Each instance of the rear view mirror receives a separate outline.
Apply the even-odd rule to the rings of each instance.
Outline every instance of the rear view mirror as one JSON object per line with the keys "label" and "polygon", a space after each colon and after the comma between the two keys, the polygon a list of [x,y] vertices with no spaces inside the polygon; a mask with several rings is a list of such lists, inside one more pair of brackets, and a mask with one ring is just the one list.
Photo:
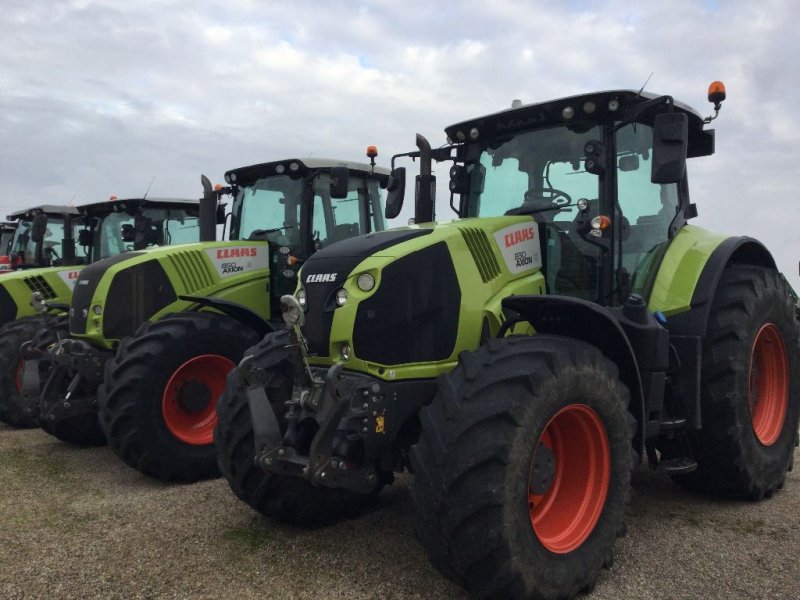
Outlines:
{"label": "rear view mirror", "polygon": [[82,229],[78,231],[78,245],[85,247],[92,245],[93,238],[91,230],[87,229]]}
{"label": "rear view mirror", "polygon": [[349,171],[347,167],[339,166],[335,166],[330,168],[330,197],[337,199],[343,199],[348,197],[349,177]]}
{"label": "rear view mirror", "polygon": [[30,239],[36,244],[42,243],[46,234],[48,219],[47,214],[39,213],[34,216],[31,227]]}
{"label": "rear view mirror", "polygon": [[392,219],[397,217],[401,211],[404,199],[406,175],[406,171],[405,167],[398,167],[393,169],[387,184],[387,198],[386,202],[385,215],[387,219]]}
{"label": "rear view mirror", "polygon": [[661,184],[681,182],[685,172],[688,143],[688,116],[682,113],[673,112],[656,115],[654,122],[653,137],[653,148],[651,182]]}

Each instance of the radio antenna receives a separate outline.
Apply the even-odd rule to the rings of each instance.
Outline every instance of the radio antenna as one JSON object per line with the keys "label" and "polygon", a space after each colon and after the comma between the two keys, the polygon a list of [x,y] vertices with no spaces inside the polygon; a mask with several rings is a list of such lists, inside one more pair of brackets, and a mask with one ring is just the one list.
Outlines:
{"label": "radio antenna", "polygon": [[146,199],[149,192],[154,182],[155,178],[155,176],[153,176],[149,185],[148,186],[146,191],[142,199]]}
{"label": "radio antenna", "polygon": [[637,96],[640,96],[647,84],[652,77],[654,73],[655,72],[651,72],[651,73],[646,80],[642,86],[637,94]]}

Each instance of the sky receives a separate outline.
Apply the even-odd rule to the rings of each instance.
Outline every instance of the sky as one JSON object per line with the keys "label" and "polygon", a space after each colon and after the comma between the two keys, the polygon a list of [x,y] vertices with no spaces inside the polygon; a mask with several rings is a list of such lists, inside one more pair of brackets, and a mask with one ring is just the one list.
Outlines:
{"label": "sky", "polygon": [[[720,232],[754,237],[764,242],[798,291],[800,249],[797,141],[800,137],[799,3],[792,0],[684,0],[637,2],[626,0],[449,1],[417,0],[390,2],[227,0],[223,2],[74,0],[62,2],[3,0],[0,24],[0,214],[38,203],[93,202],[111,196],[158,196],[199,197],[201,172],[220,182],[227,169],[294,156],[331,157],[363,161],[366,145],[378,145],[380,165],[388,166],[392,154],[414,149],[415,132],[423,133],[435,147],[445,142],[446,125],[509,107],[514,98],[530,103],[596,90],[640,87],[652,72],[647,91],[670,94],[707,115],[712,111],[705,97],[710,81],[723,80],[729,93],[715,127],[716,155],[689,160],[690,193],[700,212],[695,224]],[[446,196],[439,194],[438,217],[451,218]],[[406,208],[392,224],[403,225],[409,215]]]}

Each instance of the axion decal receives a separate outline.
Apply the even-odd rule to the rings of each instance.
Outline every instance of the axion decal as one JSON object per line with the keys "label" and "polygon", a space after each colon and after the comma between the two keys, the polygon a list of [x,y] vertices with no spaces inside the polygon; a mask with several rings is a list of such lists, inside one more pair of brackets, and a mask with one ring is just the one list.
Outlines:
{"label": "axion decal", "polygon": [[337,273],[322,273],[318,274],[311,274],[306,277],[305,282],[310,283],[335,282],[337,278]]}
{"label": "axion decal", "polygon": [[260,269],[267,269],[269,265],[269,252],[267,246],[239,246],[207,249],[206,252],[220,277],[224,278]]}
{"label": "axion decal", "polygon": [[541,267],[541,254],[536,223],[531,222],[512,225],[496,232],[494,238],[510,272],[514,274]]}
{"label": "axion decal", "polygon": [[73,291],[80,274],[80,270],[69,270],[58,272],[58,275],[71,291]]}

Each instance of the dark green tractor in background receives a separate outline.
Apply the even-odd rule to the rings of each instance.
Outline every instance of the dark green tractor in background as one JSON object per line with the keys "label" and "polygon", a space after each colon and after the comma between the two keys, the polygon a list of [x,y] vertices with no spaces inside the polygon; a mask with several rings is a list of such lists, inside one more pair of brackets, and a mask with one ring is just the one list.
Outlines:
{"label": "dark green tractor in background", "polygon": [[[622,533],[632,471],[643,457],[684,486],[721,495],[762,499],[782,488],[797,443],[800,384],[799,330],[790,291],[767,248],[752,238],[717,235],[687,223],[698,213],[689,196],[685,159],[714,153],[714,133],[698,113],[668,96],[613,90],[518,107],[447,127],[450,144],[436,150],[418,138],[417,225],[356,238],[325,248],[305,262],[296,294],[282,299],[287,329],[270,334],[246,353],[218,404],[216,439],[220,468],[236,494],[258,512],[291,522],[324,523],[365,506],[403,468],[412,471],[418,535],[434,566],[481,598],[563,598],[592,588],[601,568],[612,563],[615,540]],[[450,161],[451,204],[462,219],[437,225],[433,220],[431,161]],[[393,170],[386,215],[395,215],[402,198],[404,172]],[[717,111],[725,93],[720,83],[708,94]]]}
{"label": "dark green tractor in background", "polygon": [[[143,250],[97,263],[83,270],[70,308],[69,337],[51,353],[58,367],[53,371],[42,390],[42,419],[60,439],[79,445],[107,442],[126,463],[150,476],[166,480],[190,481],[217,474],[213,437],[216,400],[223,391],[228,371],[240,360],[245,349],[255,343],[280,320],[280,297],[295,290],[297,269],[314,252],[338,240],[385,228],[380,196],[389,171],[366,164],[320,159],[287,159],[231,170],[224,175],[230,187],[214,190],[206,178],[202,212],[211,214],[199,244]],[[214,215],[219,197],[226,192],[233,196],[228,241],[215,241]]]}
{"label": "dark green tractor in background", "polygon": [[[48,375],[51,364],[49,349],[54,343],[68,335],[67,312],[80,271],[88,264],[149,247],[175,245],[199,240],[199,201],[171,198],[140,198],[118,199],[113,196],[110,200],[78,206],[71,220],[70,236],[63,241],[64,254],[74,258],[66,261],[77,263],[70,267],[57,267],[36,271],[38,284],[35,288],[19,284],[14,288],[7,286],[14,293],[16,305],[29,307],[26,315],[0,328],[0,405],[6,421],[18,425],[41,425],[50,432],[51,419],[39,420],[40,381]],[[54,352],[58,352],[59,346],[53,346]]]}

